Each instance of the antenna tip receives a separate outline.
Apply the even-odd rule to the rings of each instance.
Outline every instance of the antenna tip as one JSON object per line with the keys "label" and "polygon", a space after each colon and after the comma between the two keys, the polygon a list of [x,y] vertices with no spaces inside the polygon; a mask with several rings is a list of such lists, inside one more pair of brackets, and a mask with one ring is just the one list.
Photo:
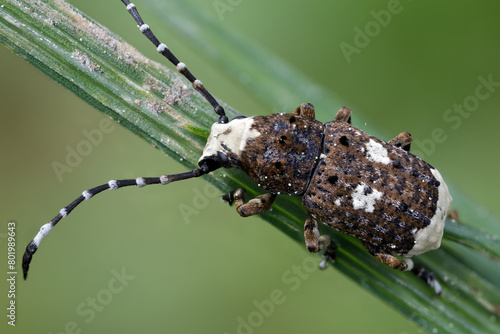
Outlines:
{"label": "antenna tip", "polygon": [[32,259],[33,254],[37,251],[38,247],[33,240],[27,245],[26,250],[23,256],[22,265],[24,281],[25,279],[26,281],[30,263]]}

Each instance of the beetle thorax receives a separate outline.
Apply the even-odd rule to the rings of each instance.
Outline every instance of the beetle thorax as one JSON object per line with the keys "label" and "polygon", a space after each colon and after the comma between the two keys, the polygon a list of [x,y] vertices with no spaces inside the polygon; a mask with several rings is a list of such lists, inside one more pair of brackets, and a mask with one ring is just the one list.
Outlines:
{"label": "beetle thorax", "polygon": [[323,124],[310,118],[291,114],[275,114],[267,116],[253,116],[252,130],[261,134],[252,138],[248,137],[245,149],[241,153],[241,169],[252,178],[257,185],[268,192],[278,194],[300,195],[304,192],[314,168],[319,152],[323,136]]}
{"label": "beetle thorax", "polygon": [[230,167],[234,166],[239,167],[241,163],[241,154],[244,150],[248,140],[256,138],[261,134],[258,131],[252,128],[253,120],[252,116],[251,117],[243,118],[234,119],[228,123],[224,124],[216,123],[213,124],[202,155],[199,160],[200,161],[212,160],[219,161],[221,154],[225,156],[229,159],[229,166],[222,166],[225,167]]}

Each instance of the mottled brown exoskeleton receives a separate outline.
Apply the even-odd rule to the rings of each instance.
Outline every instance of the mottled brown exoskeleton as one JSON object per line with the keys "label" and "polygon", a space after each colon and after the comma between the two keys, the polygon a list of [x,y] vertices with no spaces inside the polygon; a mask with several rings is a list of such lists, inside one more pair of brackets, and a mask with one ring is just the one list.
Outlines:
{"label": "mottled brown exoskeleton", "polygon": [[[313,105],[303,104],[289,114],[278,114],[237,119],[225,124],[214,124],[199,164],[241,168],[267,193],[244,203],[245,190],[238,189],[223,197],[230,203],[234,202],[238,213],[245,217],[261,213],[269,209],[277,194],[302,195],[302,203],[309,213],[305,223],[304,234],[307,248],[313,253],[329,247],[325,255],[334,257],[335,246],[327,235],[320,236],[318,226],[319,221],[339,231],[357,237],[372,255],[385,264],[402,271],[411,270],[426,277],[439,293],[436,281],[408,258],[440,247],[444,225],[451,199],[446,185],[439,172],[430,165],[409,152],[412,139],[409,133],[401,133],[389,142],[382,141],[350,125],[351,110],[344,107],[339,110],[334,121],[323,124],[315,119]],[[402,255],[405,259],[399,259],[394,255]]]}
{"label": "mottled brown exoskeleton", "polygon": [[122,0],[138,24],[142,33],[154,43],[158,51],[171,61],[213,107],[220,119],[212,127],[205,147],[198,163],[200,168],[185,173],[127,180],[111,180],[106,184],[84,191],[81,196],[64,208],[48,223],[42,226],[39,232],[27,247],[23,259],[23,267],[25,278],[32,258],[42,240],[58,222],[82,202],[107,189],[112,190],[131,185],[140,187],[151,184],[163,184],[200,176],[220,168],[240,168],[254,180],[266,193],[245,202],[245,189],[237,189],[222,197],[230,204],[234,203],[239,214],[244,217],[259,214],[269,209],[277,195],[282,194],[301,196],[303,205],[308,213],[304,228],[305,243],[310,252],[325,250],[325,259],[334,259],[336,246],[327,235],[319,235],[318,222],[359,239],[371,254],[383,263],[395,269],[405,271],[410,270],[421,277],[439,293],[440,286],[431,273],[413,263],[409,257],[438,248],[441,242],[445,221],[451,200],[447,187],[439,172],[430,165],[409,152],[412,139],[409,133],[403,132],[388,142],[376,138],[356,128],[351,125],[351,110],[344,107],[339,110],[333,121],[323,124],[315,119],[314,107],[310,104],[304,104],[287,114],[275,114],[267,116],[239,117],[229,121],[223,109],[208,91],[170,51],[165,44],[160,43],[139,15],[134,5],[127,0]]}

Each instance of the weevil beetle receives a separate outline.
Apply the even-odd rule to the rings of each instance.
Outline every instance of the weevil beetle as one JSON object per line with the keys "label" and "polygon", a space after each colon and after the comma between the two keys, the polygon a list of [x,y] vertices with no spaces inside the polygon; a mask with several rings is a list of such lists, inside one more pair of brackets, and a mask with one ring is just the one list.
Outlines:
{"label": "weevil beetle", "polygon": [[388,266],[403,271],[411,271],[421,277],[439,293],[441,288],[431,273],[413,263],[409,257],[439,248],[451,199],[446,185],[439,172],[430,165],[409,152],[412,136],[405,131],[386,143],[352,126],[350,109],[342,107],[332,122],[322,123],[316,120],[314,108],[310,103],[303,104],[288,114],[275,114],[267,116],[238,117],[230,121],[222,107],[203,85],[156,37],[142,19],[134,5],[127,0],[122,0],[142,32],[156,47],[212,106],[220,119],[212,125],[206,145],[198,162],[199,168],[184,173],[124,180],[112,180],[105,184],[84,191],[78,198],[62,209],[52,220],[41,227],[39,232],[29,244],[23,257],[23,272],[26,279],[30,263],[42,240],[56,224],[82,202],[107,189],[113,190],[130,185],[141,187],[152,184],[164,184],[201,176],[220,168],[241,168],[265,193],[245,203],[245,189],[237,189],[221,197],[235,206],[237,211],[243,217],[259,214],[269,209],[278,194],[302,196],[302,203],[308,214],[304,227],[306,248],[313,253],[325,250],[325,260],[334,259],[336,246],[327,235],[319,235],[318,221],[341,232],[357,237],[372,255]]}

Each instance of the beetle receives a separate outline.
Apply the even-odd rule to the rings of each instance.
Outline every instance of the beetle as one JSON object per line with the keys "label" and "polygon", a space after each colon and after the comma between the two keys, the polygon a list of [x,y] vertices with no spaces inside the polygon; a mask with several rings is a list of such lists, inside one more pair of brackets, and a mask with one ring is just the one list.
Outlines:
{"label": "beetle", "polygon": [[237,117],[229,121],[223,108],[201,83],[153,33],[148,25],[144,23],[135,6],[127,0],[122,1],[142,32],[156,47],[212,106],[219,119],[212,125],[206,145],[198,162],[199,168],[184,173],[122,180],[112,180],[105,184],[83,191],[82,195],[65,207],[49,222],[45,224],[27,246],[23,259],[23,273],[26,280],[30,263],[42,240],[58,222],[84,201],[107,189],[113,190],[127,186],[141,187],[152,184],[166,184],[204,175],[220,168],[238,168],[244,171],[265,193],[245,202],[245,190],[241,188],[222,196],[222,200],[235,205],[238,214],[245,217],[262,213],[270,208],[277,195],[282,194],[301,196],[303,205],[308,213],[304,226],[304,236],[307,249],[315,253],[324,250],[324,260],[320,266],[324,268],[328,260],[334,260],[337,247],[328,235],[320,235],[318,222],[359,239],[368,251],[381,262],[397,270],[411,271],[423,279],[439,294],[442,289],[432,273],[413,263],[410,257],[438,248],[441,242],[445,222],[452,198],[440,173],[432,166],[409,152],[413,137],[405,131],[386,143],[351,125],[351,109],[342,107],[331,122],[323,123],[316,120],[314,106],[309,103],[302,104],[290,113],[282,113],[265,116]]}

